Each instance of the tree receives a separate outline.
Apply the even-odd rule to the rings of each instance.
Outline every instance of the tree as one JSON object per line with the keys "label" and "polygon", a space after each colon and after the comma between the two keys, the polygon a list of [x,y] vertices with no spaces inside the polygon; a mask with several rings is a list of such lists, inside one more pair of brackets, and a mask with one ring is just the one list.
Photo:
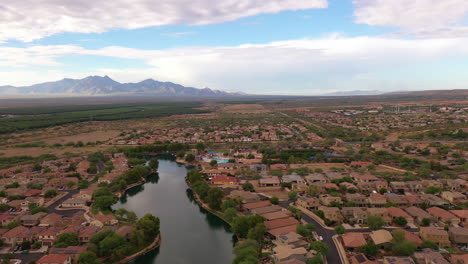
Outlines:
{"label": "tree", "polygon": [[263,223],[264,220],[262,216],[256,215],[253,215],[249,216],[238,216],[233,219],[231,224],[233,232],[240,238],[246,238],[250,229],[254,227],[259,223]]}
{"label": "tree", "polygon": [[20,226],[20,222],[16,220],[13,221],[7,224],[7,229],[12,229],[16,227]]}
{"label": "tree", "polygon": [[196,148],[198,152],[203,152],[205,149],[205,147],[204,143],[200,142],[199,142],[196,144]]}
{"label": "tree", "polygon": [[206,200],[205,199],[208,194],[208,190],[209,192],[210,188],[207,182],[203,181],[199,181],[194,184],[193,185],[193,190],[199,195],[202,200]]}
{"label": "tree", "polygon": [[252,239],[258,241],[259,243],[263,241],[264,236],[267,231],[267,229],[264,223],[257,223],[254,228],[250,229],[247,236],[248,239]]}
{"label": "tree", "polygon": [[405,239],[406,234],[404,230],[400,229],[396,229],[391,232],[393,238],[393,242],[396,243],[398,243],[404,241]]}
{"label": "tree", "polygon": [[222,201],[223,195],[224,197],[223,191],[219,188],[211,188],[208,192],[207,199],[208,205],[209,205],[211,209],[218,210],[220,209]]}
{"label": "tree", "polygon": [[393,222],[398,225],[401,226],[405,226],[407,224],[407,220],[404,217],[400,216],[401,217],[396,217]]}
{"label": "tree", "polygon": [[89,184],[90,183],[86,180],[79,180],[78,183],[78,189],[84,189],[88,188]]}
{"label": "tree", "polygon": [[314,255],[314,256],[306,261],[307,264],[323,264],[323,260],[321,256],[319,255]]}
{"label": "tree", "polygon": [[150,160],[148,166],[154,171],[156,171],[157,170],[159,166],[159,162],[157,158],[153,158],[151,159]]}
{"label": "tree", "polygon": [[300,235],[304,237],[311,237],[312,235],[312,230],[313,232],[315,230],[315,226],[312,224],[298,224],[296,227],[296,232]]}
{"label": "tree", "polygon": [[59,248],[64,248],[70,246],[78,246],[79,244],[78,234],[76,233],[64,233],[57,236],[57,238],[56,245],[55,243],[54,247]]}
{"label": "tree", "polygon": [[224,218],[227,222],[231,222],[237,215],[237,210],[234,208],[227,208],[224,212]]}
{"label": "tree", "polygon": [[226,199],[223,203],[222,202],[221,209],[223,212],[229,208],[235,208],[237,206],[237,202],[233,199],[229,198],[230,199]]}
{"label": "tree", "polygon": [[420,225],[423,226],[429,226],[431,222],[431,219],[429,218],[423,218],[421,221]]}
{"label": "tree", "polygon": [[210,162],[210,166],[212,166],[212,167],[218,164],[217,160],[211,160]]}
{"label": "tree", "polygon": [[415,243],[408,241],[403,241],[393,245],[392,250],[392,251],[398,255],[406,256],[410,256],[411,255],[416,251],[417,247]]}
{"label": "tree", "polygon": [[384,225],[384,221],[383,221],[382,217],[375,215],[369,215],[367,218],[367,223],[370,229],[375,230],[379,229]]}
{"label": "tree", "polygon": [[320,191],[318,187],[319,186],[314,185],[312,185],[308,187],[307,191],[306,191],[308,195],[315,197],[320,193]]}
{"label": "tree", "polygon": [[257,241],[249,239],[246,240],[238,243],[237,243],[233,251],[236,256],[232,263],[233,264],[256,264],[260,263],[258,259],[259,251],[260,251],[260,247]]}
{"label": "tree", "polygon": [[378,247],[372,242],[369,242],[364,245],[358,248],[359,251],[369,256],[373,256],[377,255],[378,251]]}
{"label": "tree", "polygon": [[74,187],[75,186],[75,182],[71,181],[67,182],[67,187],[70,189]]}
{"label": "tree", "polygon": [[272,197],[269,199],[272,204],[277,205],[279,203],[279,199],[276,197]]}
{"label": "tree", "polygon": [[310,245],[310,247],[311,249],[316,251],[324,256],[327,255],[327,254],[329,250],[329,246],[328,244],[321,241],[313,241]]}
{"label": "tree", "polygon": [[53,189],[49,189],[51,190],[47,190],[44,194],[44,197],[47,198],[52,198],[56,196],[57,195],[57,191]]}
{"label": "tree", "polygon": [[425,193],[430,194],[436,194],[441,192],[442,190],[442,188],[437,186],[432,186],[428,187],[425,191]]}
{"label": "tree", "polygon": [[91,251],[87,251],[80,253],[80,254],[78,258],[78,264],[97,264],[101,263],[97,260],[97,257],[95,253]]}
{"label": "tree", "polygon": [[428,248],[436,250],[438,250],[439,247],[438,247],[437,243],[434,242],[429,240],[424,240],[422,244],[421,243],[421,248]]}
{"label": "tree", "polygon": [[255,191],[254,188],[253,184],[249,182],[247,182],[243,184],[242,187],[244,191],[254,192]]}
{"label": "tree", "polygon": [[29,250],[31,247],[31,242],[27,240],[26,240],[22,242],[21,245],[22,249],[25,250]]}
{"label": "tree", "polygon": [[347,231],[346,230],[342,225],[339,225],[334,228],[335,232],[339,235],[343,234]]}
{"label": "tree", "polygon": [[289,200],[290,199],[294,200],[296,199],[298,194],[297,191],[294,190],[288,193]]}
{"label": "tree", "polygon": [[191,153],[190,153],[186,155],[185,160],[185,161],[189,162],[193,162],[195,160],[195,156]]}

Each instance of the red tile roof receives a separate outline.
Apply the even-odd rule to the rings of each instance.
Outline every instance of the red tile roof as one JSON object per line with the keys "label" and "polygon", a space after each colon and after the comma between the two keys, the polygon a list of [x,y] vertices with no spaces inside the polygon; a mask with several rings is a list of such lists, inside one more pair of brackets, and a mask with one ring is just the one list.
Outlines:
{"label": "red tile roof", "polygon": [[271,220],[273,221],[267,221],[266,220],[265,225],[270,231],[270,229],[274,229],[293,225],[295,228],[298,223],[300,222],[296,219],[291,217],[290,218]]}
{"label": "red tile roof", "polygon": [[258,202],[248,203],[244,204],[243,207],[250,210],[263,207],[270,206],[271,204],[272,203],[268,200],[264,201],[260,201]]}
{"label": "red tile roof", "polygon": [[37,263],[40,264],[50,264],[65,263],[71,256],[67,254],[47,254],[49,255],[45,255],[38,260]]}

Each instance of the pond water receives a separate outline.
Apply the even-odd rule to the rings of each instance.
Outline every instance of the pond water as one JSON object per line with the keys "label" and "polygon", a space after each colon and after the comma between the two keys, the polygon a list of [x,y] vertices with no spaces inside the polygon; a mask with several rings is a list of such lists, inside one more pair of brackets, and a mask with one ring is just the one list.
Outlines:
{"label": "pond water", "polygon": [[234,257],[232,251],[235,239],[227,224],[217,217],[203,209],[195,202],[192,192],[188,187],[185,181],[185,176],[189,170],[185,166],[169,160],[159,159],[158,175],[151,176],[148,182],[143,185],[129,189],[113,209],[124,208],[134,212],[140,217],[147,213],[151,213],[161,219],[161,228],[162,242],[160,247],[134,260],[133,263],[142,264],[230,264]]}

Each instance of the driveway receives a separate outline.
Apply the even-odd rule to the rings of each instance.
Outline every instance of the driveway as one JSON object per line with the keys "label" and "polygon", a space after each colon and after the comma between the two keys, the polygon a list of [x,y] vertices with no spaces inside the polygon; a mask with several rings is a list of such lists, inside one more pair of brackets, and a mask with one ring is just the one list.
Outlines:
{"label": "driveway", "polygon": [[[302,214],[302,219],[306,221],[308,223],[314,224],[316,233],[323,238],[323,242],[327,243],[329,246],[329,251],[326,257],[329,264],[343,264],[341,259],[337,248],[334,242],[332,237],[337,234],[333,230],[329,230],[322,227],[321,224],[309,216],[305,214]],[[280,200],[279,205],[285,208],[286,208],[290,205],[289,204],[293,202],[292,200],[287,200],[289,201],[281,201]]]}

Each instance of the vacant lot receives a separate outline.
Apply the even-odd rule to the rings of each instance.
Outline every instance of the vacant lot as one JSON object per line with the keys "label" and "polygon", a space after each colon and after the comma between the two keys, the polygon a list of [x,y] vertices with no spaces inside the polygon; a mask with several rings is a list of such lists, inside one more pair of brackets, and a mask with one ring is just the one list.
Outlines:
{"label": "vacant lot", "polygon": [[222,113],[223,112],[230,113],[240,113],[244,114],[255,113],[266,113],[270,112],[269,110],[265,109],[263,105],[257,104],[235,104],[233,105],[228,105],[221,108]]}

